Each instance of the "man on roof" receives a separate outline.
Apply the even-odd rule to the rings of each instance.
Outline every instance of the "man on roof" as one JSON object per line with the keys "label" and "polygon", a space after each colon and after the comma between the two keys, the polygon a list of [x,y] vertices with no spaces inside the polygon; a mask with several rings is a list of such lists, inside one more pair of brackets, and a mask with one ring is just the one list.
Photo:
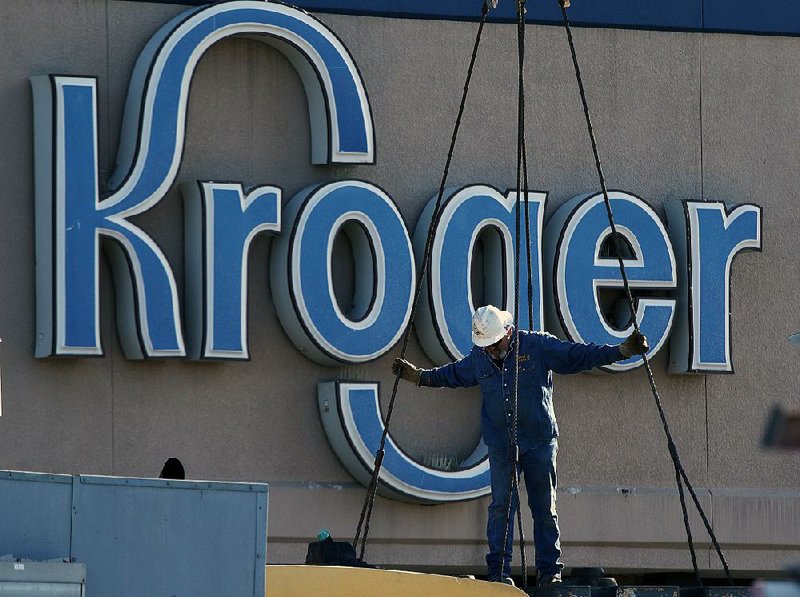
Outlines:
{"label": "man on roof", "polygon": [[514,460],[513,437],[513,416],[516,368],[514,361],[517,337],[519,342],[518,355],[519,382],[517,426],[518,467],[524,479],[534,523],[535,564],[540,587],[561,582],[562,563],[556,506],[558,431],[552,400],[552,373],[570,374],[610,364],[650,350],[646,337],[635,332],[620,345],[600,345],[563,341],[547,333],[521,330],[516,335],[511,313],[490,305],[478,308],[472,319],[472,340],[474,345],[470,353],[459,361],[432,369],[421,369],[403,359],[397,359],[392,367],[394,373],[419,386],[456,388],[480,385],[482,395],[481,436],[488,449],[492,499],[488,509],[487,535],[490,553],[486,556],[489,580],[511,584],[511,564],[514,520],[517,504],[513,502],[506,544],[502,546],[506,528],[511,474]]}

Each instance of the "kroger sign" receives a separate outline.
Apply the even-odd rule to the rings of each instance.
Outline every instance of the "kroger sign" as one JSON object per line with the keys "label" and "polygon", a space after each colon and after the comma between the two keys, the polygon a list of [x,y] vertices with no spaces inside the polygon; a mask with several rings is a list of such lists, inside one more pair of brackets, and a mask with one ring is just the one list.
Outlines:
{"label": "kroger sign", "polygon": [[[298,72],[308,99],[313,164],[374,164],[376,138],[366,89],[351,55],[332,31],[304,11],[271,2],[238,0],[187,10],[163,26],[144,48],[131,75],[111,193],[101,197],[98,186],[97,80],[91,77],[55,75],[32,77],[35,122],[37,357],[103,355],[99,330],[99,267],[101,239],[114,272],[120,342],[127,358],[247,359],[247,257],[253,238],[260,233],[274,235],[270,259],[271,287],[280,322],[297,348],[310,359],[326,365],[369,362],[391,350],[409,324],[416,274],[437,197],[432,198],[410,233],[391,195],[375,185],[358,179],[310,185],[282,206],[282,189],[269,183],[246,189],[243,184],[200,181],[181,185],[185,206],[185,323],[180,320],[179,298],[172,267],[155,241],[129,219],[154,207],[175,183],[183,151],[188,93],[197,62],[214,43],[237,34],[259,39],[283,53]],[[732,372],[729,290],[732,260],[740,251],[761,249],[761,209],[757,205],[685,200],[666,204],[667,226],[646,201],[630,192],[613,191],[609,199],[629,253],[625,266],[637,300],[636,321],[650,340],[652,357],[669,343],[671,372]],[[448,189],[434,234],[431,261],[415,325],[423,349],[436,364],[459,358],[470,351],[470,316],[474,306],[472,281],[474,248],[480,240],[484,253],[483,287],[485,299],[513,311],[515,219],[525,200],[515,191],[504,192],[484,183]],[[521,233],[532,245],[532,322],[522,322],[580,342],[617,343],[631,332],[632,322],[609,323],[600,292],[623,287],[616,258],[602,251],[610,231],[601,195],[578,196],[562,205],[545,225],[546,192],[528,194],[530,229]],[[363,478],[382,429],[376,384],[330,384],[320,385],[319,398],[325,429],[340,458],[356,477]],[[390,440],[382,476],[383,493],[404,499],[432,502],[468,499],[488,492],[488,465],[481,447],[455,471],[435,471],[415,462]],[[344,233],[352,244],[356,277],[353,312],[343,313],[334,293],[331,267],[334,239]],[[640,355],[606,368],[611,371],[629,370],[643,364]],[[519,313],[529,313],[527,293],[523,291]]]}

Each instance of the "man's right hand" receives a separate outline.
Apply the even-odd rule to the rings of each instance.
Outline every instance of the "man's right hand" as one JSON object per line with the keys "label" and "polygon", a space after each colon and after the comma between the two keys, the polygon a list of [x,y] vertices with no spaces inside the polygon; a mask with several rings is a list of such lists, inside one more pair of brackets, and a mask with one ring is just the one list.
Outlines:
{"label": "man's right hand", "polygon": [[399,375],[403,379],[418,385],[420,384],[421,374],[422,370],[405,359],[397,358],[392,365],[392,371],[395,375]]}

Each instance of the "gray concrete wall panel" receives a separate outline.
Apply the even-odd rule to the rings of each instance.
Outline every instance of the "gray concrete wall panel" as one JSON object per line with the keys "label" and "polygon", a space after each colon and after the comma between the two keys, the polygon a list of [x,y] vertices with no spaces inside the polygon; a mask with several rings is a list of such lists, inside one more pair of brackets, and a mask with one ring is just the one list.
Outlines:
{"label": "gray concrete wall panel", "polygon": [[763,205],[765,225],[762,256],[756,260],[745,259],[734,265],[732,284],[733,342],[736,353],[735,376],[709,377],[709,465],[712,484],[719,486],[754,486],[797,488],[800,477],[794,456],[757,449],[770,405],[776,402],[797,407],[797,348],[784,340],[799,327],[796,289],[800,287],[800,262],[796,259],[800,218],[797,197],[797,165],[800,161],[800,146],[797,135],[800,118],[800,100],[796,92],[800,83],[800,69],[795,58],[798,48],[797,39],[769,39],[721,35],[703,39],[703,85],[704,191],[707,198],[717,200],[731,196]]}

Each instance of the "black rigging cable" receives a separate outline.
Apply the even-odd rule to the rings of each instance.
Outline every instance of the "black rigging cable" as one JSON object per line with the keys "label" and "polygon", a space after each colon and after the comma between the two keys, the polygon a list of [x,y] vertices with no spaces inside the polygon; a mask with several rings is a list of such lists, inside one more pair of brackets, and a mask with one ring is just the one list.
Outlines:
{"label": "black rigging cable", "polygon": [[524,75],[525,49],[525,0],[517,0],[518,79],[517,174],[516,178],[517,200],[515,214],[515,284],[514,307],[514,396],[512,404],[512,425],[511,429],[512,461],[503,540],[500,575],[502,576],[506,548],[511,525],[512,506],[516,504],[516,510],[520,547],[523,590],[527,585],[527,571],[524,530],[521,504],[519,498],[519,483],[520,479],[519,466],[518,422],[519,382],[519,354],[520,291],[521,229],[520,199],[524,200],[526,229],[528,274],[529,328],[532,328],[532,301],[531,258],[530,254],[527,163],[525,129],[525,98]]}
{"label": "black rigging cable", "polygon": [[[409,323],[404,334],[399,358],[404,358],[410,338],[411,324],[414,320],[421,293],[423,281],[429,263],[433,236],[440,217],[441,205],[451,162],[467,98],[478,51],[491,0],[485,0],[482,7],[482,12],[467,72],[461,100],[437,197],[427,234],[426,241],[410,314]],[[395,377],[384,423],[384,428],[376,455],[371,479],[367,489],[353,544],[357,550],[360,537],[361,539],[359,558],[363,560],[369,533],[370,523],[381,467],[385,452],[385,444],[399,384],[400,376],[399,371]],[[363,524],[363,538],[361,536]]]}
{"label": "black rigging cable", "polygon": [[[687,536],[694,572],[698,585],[702,585],[698,569],[684,492],[684,484],[690,494],[724,568],[729,584],[733,585],[731,574],[726,560],[713,530],[697,497],[680,460],[666,417],[650,364],[646,354],[642,353],[643,362],[667,440],[668,450],[673,462]],[[616,228],[595,137],[571,29],[566,9],[569,4],[568,0],[557,0],[560,6],[578,86],[598,176],[615,245],[616,252],[635,331],[640,332],[636,319],[636,308],[624,264],[619,237]]]}

